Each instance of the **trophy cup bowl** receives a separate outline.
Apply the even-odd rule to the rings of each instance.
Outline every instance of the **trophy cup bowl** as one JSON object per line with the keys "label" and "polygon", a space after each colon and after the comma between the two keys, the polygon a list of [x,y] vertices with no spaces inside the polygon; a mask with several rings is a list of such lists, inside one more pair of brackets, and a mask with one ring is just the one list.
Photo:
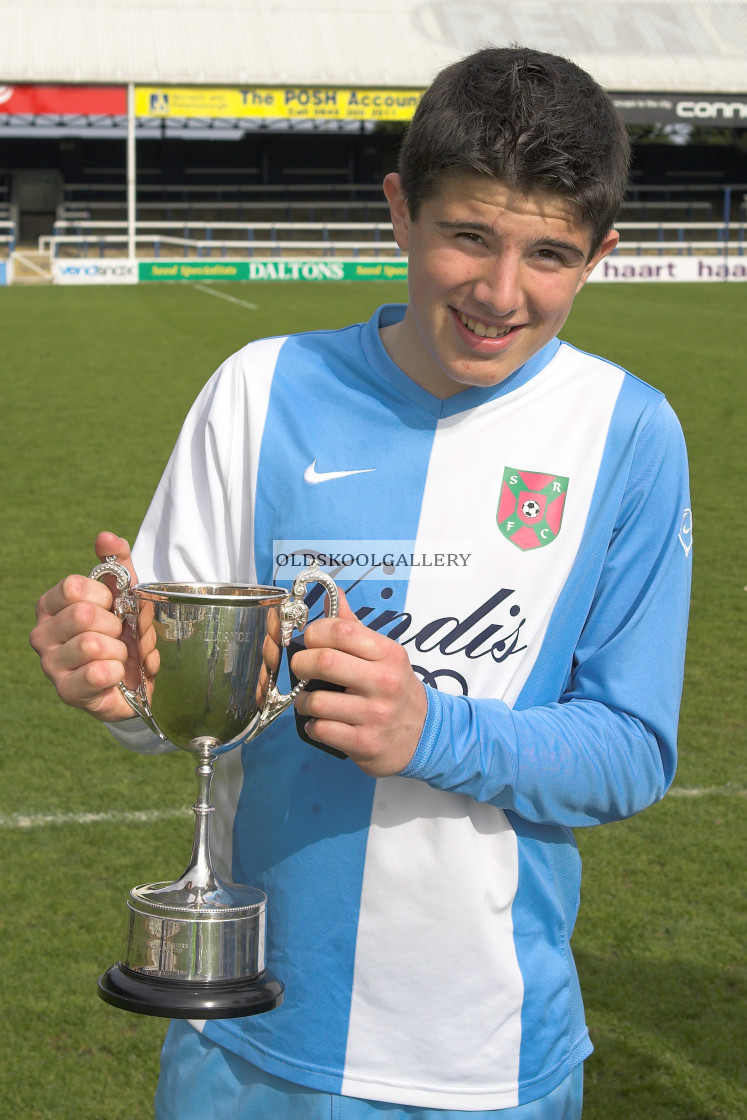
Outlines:
{"label": "trophy cup bowl", "polygon": [[174,882],[157,882],[133,887],[127,903],[128,921],[121,959],[99,978],[99,995],[105,1002],[132,1012],[174,1018],[222,1018],[253,1015],[270,1010],[282,1002],[285,987],[265,966],[266,895],[254,887],[222,881],[213,870],[210,852],[210,793],[215,757],[256,737],[289,706],[307,682],[299,681],[287,696],[277,692],[276,679],[282,653],[295,629],[302,630],[309,614],[303,601],[308,583],[320,582],[328,592],[331,615],[337,615],[339,596],[333,580],[314,565],[299,574],[290,593],[279,587],[226,584],[150,583],[131,586],[129,572],[111,556],[91,571],[90,578],[115,577],[117,593],[113,611],[127,622],[134,637],[153,626],[159,665],[155,678],[148,681],[142,668],[138,689],[119,686],[128,703],[161,740],[171,743],[197,758],[198,795],[192,856],[184,873]]}

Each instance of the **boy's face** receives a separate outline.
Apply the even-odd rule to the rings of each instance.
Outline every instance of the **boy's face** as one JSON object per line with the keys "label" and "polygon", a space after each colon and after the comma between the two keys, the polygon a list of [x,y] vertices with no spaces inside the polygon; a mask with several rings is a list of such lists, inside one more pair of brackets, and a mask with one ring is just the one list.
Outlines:
{"label": "boy's face", "polygon": [[409,303],[403,321],[382,329],[382,340],[390,356],[412,380],[439,398],[447,398],[470,386],[492,386],[504,380],[553,338],[563,326],[575,297],[597,262],[617,245],[618,234],[612,230],[590,260],[592,234],[565,201],[552,194],[535,193],[527,197],[491,177],[468,174],[446,176],[437,193],[423,201],[416,221],[410,219],[397,174],[390,174],[384,182],[397,242],[408,254]]}

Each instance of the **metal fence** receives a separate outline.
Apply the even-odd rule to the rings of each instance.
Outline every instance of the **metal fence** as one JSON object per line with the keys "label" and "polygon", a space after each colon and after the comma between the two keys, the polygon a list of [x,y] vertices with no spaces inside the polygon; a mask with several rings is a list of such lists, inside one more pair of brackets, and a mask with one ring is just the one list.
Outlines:
{"label": "metal fence", "polygon": [[[158,258],[164,253],[187,258],[281,256],[285,253],[304,251],[324,257],[345,256],[400,256],[401,252],[393,238],[390,222],[232,221],[137,221],[135,242],[139,252]],[[701,251],[745,255],[745,221],[640,221],[617,222],[622,237],[616,255],[633,253],[690,255]],[[127,223],[69,216],[55,222],[53,234],[39,237],[39,251],[53,258],[64,256],[101,257],[120,254],[127,243]]]}

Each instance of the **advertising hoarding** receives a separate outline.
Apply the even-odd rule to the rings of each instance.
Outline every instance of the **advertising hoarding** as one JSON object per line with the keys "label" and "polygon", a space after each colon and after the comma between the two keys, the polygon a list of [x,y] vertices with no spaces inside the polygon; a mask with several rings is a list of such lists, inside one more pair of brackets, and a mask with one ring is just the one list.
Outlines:
{"label": "advertising hoarding", "polygon": [[141,281],[270,281],[328,281],[373,280],[407,280],[407,261],[368,260],[285,259],[223,261],[217,262],[192,260],[139,262],[139,277]]}
{"label": "advertising hoarding", "polygon": [[127,114],[127,92],[125,86],[57,85],[44,84],[18,84],[14,85],[0,85],[0,114],[48,115],[100,115],[122,116]]}
{"label": "advertising hoarding", "polygon": [[153,87],[138,86],[135,92],[135,115],[140,118],[255,118],[407,121],[411,118],[423,91],[419,89],[393,89],[362,87],[287,86],[283,87]]}
{"label": "advertising hoarding", "polygon": [[658,256],[625,256],[618,255],[607,257],[595,268],[590,277],[590,282],[683,282],[742,281],[747,280],[747,256],[730,255],[726,256],[690,256],[680,255]]}
{"label": "advertising hoarding", "polygon": [[94,260],[53,260],[53,283],[60,284],[138,284],[138,261],[119,258],[108,260],[104,259]]}

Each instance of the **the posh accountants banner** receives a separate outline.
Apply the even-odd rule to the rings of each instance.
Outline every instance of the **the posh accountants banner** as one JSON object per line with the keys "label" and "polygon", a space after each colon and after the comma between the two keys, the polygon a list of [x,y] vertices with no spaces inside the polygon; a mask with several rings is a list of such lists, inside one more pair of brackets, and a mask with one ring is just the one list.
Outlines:
{"label": "the posh accountants banner", "polygon": [[126,86],[49,85],[22,84],[18,85],[0,85],[0,114],[124,116],[127,112],[127,95]]}
{"label": "the posh accountants banner", "polygon": [[423,90],[352,87],[295,86],[291,87],[142,87],[135,90],[135,112],[137,117],[178,118],[262,118],[364,120],[408,120],[412,117]]}

